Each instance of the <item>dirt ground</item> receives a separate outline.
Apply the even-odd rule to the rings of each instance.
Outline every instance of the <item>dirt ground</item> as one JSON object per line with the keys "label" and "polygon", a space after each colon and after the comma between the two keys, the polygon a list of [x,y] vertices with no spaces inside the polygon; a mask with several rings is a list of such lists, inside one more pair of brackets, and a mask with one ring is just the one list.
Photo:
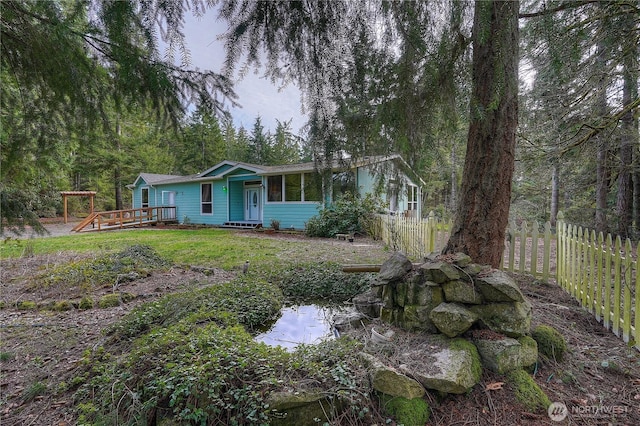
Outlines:
{"label": "dirt ground", "polygon": [[[552,401],[565,403],[570,410],[568,418],[556,423],[545,413],[531,413],[515,400],[513,389],[508,384],[490,391],[487,385],[506,380],[491,373],[485,373],[481,383],[466,395],[444,397],[429,396],[432,413],[428,425],[548,425],[565,424],[588,425],[640,425],[640,354],[606,329],[561,289],[554,285],[543,284],[526,275],[515,275],[521,289],[533,306],[533,325],[548,324],[559,330],[566,338],[570,351],[564,362],[540,365],[533,376]],[[112,308],[62,311],[17,309],[9,306],[0,309],[0,425],[52,425],[63,426],[76,424],[73,411],[72,394],[66,391],[66,384],[73,377],[84,350],[99,347],[105,340],[101,331],[138,305],[173,292],[184,291],[193,281],[208,285],[229,280],[234,274],[214,267],[207,269],[176,268],[125,284],[121,289],[135,296],[130,302]],[[71,261],[82,256],[66,253],[53,255],[2,260],[0,264],[0,297],[10,306],[22,299],[42,303],[49,301],[74,298],[73,294],[60,294],[31,287],[32,277],[44,267]],[[331,251],[337,260],[341,259],[341,245],[332,245]],[[310,256],[318,240],[310,240]],[[93,295],[96,299],[109,289],[104,289]],[[365,250],[382,250],[382,247],[369,247]],[[69,232],[61,227],[55,232]],[[259,238],[273,238],[262,234]]]}

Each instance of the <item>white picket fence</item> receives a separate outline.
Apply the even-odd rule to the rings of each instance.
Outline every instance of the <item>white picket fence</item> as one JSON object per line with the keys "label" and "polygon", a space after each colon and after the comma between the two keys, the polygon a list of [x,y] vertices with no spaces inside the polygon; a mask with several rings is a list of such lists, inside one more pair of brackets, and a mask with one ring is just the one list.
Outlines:
{"label": "white picket fence", "polygon": [[[575,298],[607,328],[640,351],[640,275],[638,271],[638,260],[640,249],[628,239],[624,242],[618,237],[614,239],[610,234],[606,236],[565,222],[560,211],[555,234],[549,222],[542,225],[536,221],[530,225],[525,221],[517,225],[511,224],[507,231],[502,269],[511,272],[528,273],[544,281],[554,279],[561,287]],[[371,231],[372,237],[382,240],[390,249],[404,252],[411,257],[420,259],[428,254],[441,251],[448,240],[452,222],[439,220],[432,211],[426,219],[421,219],[401,216],[379,215]]]}

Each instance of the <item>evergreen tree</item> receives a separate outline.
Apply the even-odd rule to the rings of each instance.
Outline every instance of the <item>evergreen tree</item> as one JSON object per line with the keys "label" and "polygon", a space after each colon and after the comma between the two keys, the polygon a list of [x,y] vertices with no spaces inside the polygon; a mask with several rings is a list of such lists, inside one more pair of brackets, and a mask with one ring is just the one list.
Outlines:
{"label": "evergreen tree", "polygon": [[260,116],[257,116],[249,139],[249,163],[264,165],[269,164],[270,152],[271,149],[269,141],[269,135],[264,133],[264,127],[262,124]]}
{"label": "evergreen tree", "polygon": [[[2,127],[10,126],[2,140],[3,181],[1,185],[0,228],[6,226],[19,231],[27,223],[41,231],[36,215],[22,209],[31,208],[22,202],[32,190],[4,170],[21,169],[22,159],[35,158],[40,162],[55,161],[54,151],[65,157],[74,148],[66,146],[72,133],[84,134],[101,126],[105,134],[111,134],[113,152],[119,151],[118,126],[112,117],[125,116],[130,107],[136,108],[143,105],[156,111],[156,120],[165,120],[177,126],[190,102],[194,101],[222,114],[225,99],[233,103],[235,98],[229,79],[217,73],[187,69],[188,52],[184,46],[181,28],[186,10],[191,7],[202,11],[203,4],[197,1],[190,5],[180,0],[153,0],[146,2],[101,0],[72,2],[57,0],[53,1],[0,1],[0,67],[3,83],[0,87],[0,97],[3,106]],[[157,28],[159,22],[164,28],[162,35],[168,44],[170,53],[178,51],[182,53],[182,63],[178,66],[162,59],[158,49]],[[115,169],[112,178],[119,182],[123,177]],[[121,196],[116,188],[116,204],[121,204]]]}
{"label": "evergreen tree", "polygon": [[292,121],[282,122],[277,119],[277,123],[275,133],[271,136],[268,164],[272,165],[289,164],[300,162],[301,159],[300,154],[299,138],[292,134],[290,126]]}
{"label": "evergreen tree", "polygon": [[209,111],[203,108],[199,108],[192,115],[182,132],[181,143],[176,155],[177,159],[176,165],[179,174],[195,174],[203,171],[225,159],[227,150],[224,137],[217,118]]}

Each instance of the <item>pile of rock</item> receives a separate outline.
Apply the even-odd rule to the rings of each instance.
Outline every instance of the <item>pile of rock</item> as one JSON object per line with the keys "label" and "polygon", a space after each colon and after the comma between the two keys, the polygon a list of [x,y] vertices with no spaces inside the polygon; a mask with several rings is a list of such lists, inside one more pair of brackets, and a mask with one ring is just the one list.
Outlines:
{"label": "pile of rock", "polygon": [[[413,264],[401,253],[395,253],[382,266],[371,291],[355,298],[354,303],[362,312],[409,331],[416,331],[417,341],[404,353],[399,354],[400,372],[415,379],[425,388],[447,393],[465,393],[479,381],[482,367],[502,373],[536,364],[538,356],[536,341],[529,337],[532,308],[512,278],[504,272],[472,263],[470,256],[460,254],[427,258],[423,264]],[[381,374],[379,368],[374,368],[374,374]]]}
{"label": "pile of rock", "polygon": [[[388,345],[394,345],[391,335],[372,332],[372,337],[378,337],[381,345],[360,355],[367,365],[372,386],[385,402],[390,399],[405,404],[405,411],[413,413],[413,420],[397,418],[398,423],[425,424],[429,409],[424,407],[423,396],[427,390],[450,394],[465,394],[478,383],[484,367],[501,374],[534,365],[538,359],[538,345],[530,335],[532,308],[512,278],[507,273],[472,263],[469,256],[462,254],[432,257],[419,264],[414,264],[401,253],[394,253],[382,266],[369,291],[352,299],[358,311],[334,317],[334,325],[341,330],[360,326],[366,318],[376,318],[410,332],[403,342],[402,348],[392,348],[394,368],[382,360],[388,353]],[[330,421],[331,415],[344,409],[344,403],[319,392],[272,395],[269,405],[279,416],[272,419],[274,425],[312,425],[318,419]]]}

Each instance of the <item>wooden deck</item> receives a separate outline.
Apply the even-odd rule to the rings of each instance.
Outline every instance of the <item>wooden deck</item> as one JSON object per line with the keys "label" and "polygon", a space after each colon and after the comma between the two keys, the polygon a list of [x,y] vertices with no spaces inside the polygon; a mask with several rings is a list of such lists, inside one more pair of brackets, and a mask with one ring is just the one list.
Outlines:
{"label": "wooden deck", "polygon": [[102,231],[106,230],[121,229],[128,227],[138,227],[147,226],[159,223],[168,223],[177,222],[175,206],[159,206],[134,209],[116,210],[90,213],[91,214],[72,229],[72,231],[77,232]]}

